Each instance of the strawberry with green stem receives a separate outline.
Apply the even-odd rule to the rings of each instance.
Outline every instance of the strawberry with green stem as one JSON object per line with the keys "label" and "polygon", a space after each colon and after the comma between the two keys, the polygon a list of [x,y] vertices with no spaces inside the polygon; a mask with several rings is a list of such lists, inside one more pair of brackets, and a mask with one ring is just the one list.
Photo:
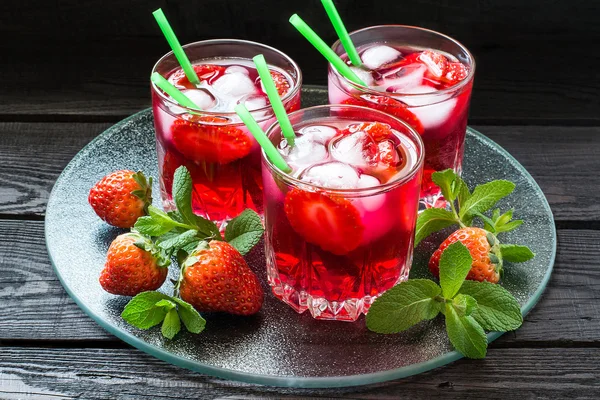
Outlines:
{"label": "strawberry with green stem", "polygon": [[[454,225],[459,225],[459,229],[447,238],[433,254],[429,263],[429,269],[435,276],[439,276],[439,266],[440,258],[444,250],[452,244],[459,241],[469,248],[473,261],[472,268],[466,279],[498,283],[502,276],[504,261],[515,262],[524,262],[534,257],[534,253],[525,246],[501,244],[497,237],[499,233],[512,230],[521,225],[524,221],[516,220],[512,221],[513,209],[501,215],[499,209],[494,210],[491,218],[482,214],[492,208],[499,200],[508,195],[514,190],[514,183],[504,180],[498,180],[477,186],[471,193],[465,182],[449,168],[448,170],[432,173],[432,180],[441,190],[444,197],[450,205],[450,210],[435,208],[431,208],[424,211],[418,216],[415,237],[415,246],[426,237],[435,232]],[[480,218],[484,223],[484,228],[471,227],[475,217]]]}
{"label": "strawberry with green stem", "polygon": [[517,329],[521,326],[523,319],[518,302],[506,289],[488,282],[477,282],[465,280],[471,269],[472,259],[469,249],[460,242],[455,242],[447,247],[442,253],[439,266],[440,272],[440,285],[428,279],[412,279],[399,284],[387,291],[372,304],[366,317],[367,328],[378,333],[390,334],[404,331],[425,320],[432,320],[441,313],[445,319],[446,332],[454,348],[465,356],[471,358],[485,358],[488,343],[485,331],[508,331]]}

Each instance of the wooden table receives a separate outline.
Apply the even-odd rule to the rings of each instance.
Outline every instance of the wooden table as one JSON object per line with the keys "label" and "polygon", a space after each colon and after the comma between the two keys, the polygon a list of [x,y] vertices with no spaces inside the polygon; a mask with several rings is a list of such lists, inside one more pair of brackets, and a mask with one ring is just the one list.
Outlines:
{"label": "wooden table", "polygon": [[[350,29],[377,23],[407,23],[443,31],[464,42],[477,57],[478,69],[469,123],[508,150],[534,177],[547,196],[555,216],[559,246],[554,272],[545,294],[517,332],[506,334],[491,345],[486,360],[463,360],[414,377],[373,386],[332,390],[298,390],[269,388],[221,380],[171,366],[126,345],[97,326],[69,298],[54,275],[44,244],[44,210],[51,188],[64,166],[86,143],[115,122],[149,105],[148,75],[153,62],[168,49],[148,13],[162,5],[184,42],[213,37],[238,37],[271,43],[300,61],[307,83],[324,84],[324,63],[284,22],[293,11],[308,16],[329,43],[334,39],[322,13],[310,12],[319,4],[289,5],[285,2],[217,0],[194,2],[72,0],[59,2],[2,2],[0,6],[0,32],[5,40],[0,45],[0,273],[0,398],[288,398],[433,398],[600,398],[600,208],[597,199],[600,186],[599,51],[598,11],[594,2],[579,0],[549,4],[544,1],[475,2],[466,0],[440,5],[424,0],[412,1],[409,9],[397,2],[384,9],[353,0],[339,5]],[[272,9],[267,16],[252,10]]]}

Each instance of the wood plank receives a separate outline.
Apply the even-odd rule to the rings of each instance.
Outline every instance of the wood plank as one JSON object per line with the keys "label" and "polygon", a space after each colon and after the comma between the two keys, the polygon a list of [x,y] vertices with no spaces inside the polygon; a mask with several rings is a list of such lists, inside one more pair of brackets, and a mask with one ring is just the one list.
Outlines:
{"label": "wood plank", "polygon": [[[55,276],[48,259],[43,237],[43,223],[39,221],[20,221],[0,220],[0,340],[86,340],[116,340],[100,328],[78,308],[65,292]],[[511,347],[534,343],[593,343],[600,346],[600,271],[596,266],[597,255],[600,251],[600,231],[582,230],[559,230],[559,250],[554,272],[548,287],[540,302],[527,317],[522,328],[515,333],[504,335],[491,347]]]}
{"label": "wood plank", "polygon": [[[315,11],[312,2],[291,3],[263,0],[245,3],[234,0],[205,0],[201,6],[191,0],[174,2],[133,0],[128,2],[126,13],[121,2],[64,0],[58,4],[50,2],[39,4],[27,1],[3,2],[0,6],[0,34],[11,39],[0,44],[4,60],[0,65],[0,86],[1,118],[38,119],[55,120],[71,116],[98,116],[114,121],[145,107],[149,104],[148,74],[156,60],[169,49],[151,15],[151,11],[162,5],[182,43],[221,37],[239,38],[263,42],[283,50],[300,63],[307,84],[324,84],[326,80],[326,65],[322,58],[286,21],[293,12],[299,13],[331,44],[336,37],[324,13]],[[600,118],[597,112],[600,100],[596,66],[600,60],[598,52],[590,51],[600,40],[596,3],[583,0],[549,3],[543,0],[490,2],[467,0],[439,2],[414,0],[409,8],[399,2],[389,2],[382,8],[357,0],[347,0],[338,5],[348,28],[352,30],[371,25],[400,23],[421,26],[443,32],[464,43],[477,58],[477,72],[471,117],[473,123],[518,123],[527,121],[542,124],[570,123],[597,124]],[[30,43],[37,43],[32,52]]]}
{"label": "wood plank", "polygon": [[[600,205],[596,200],[594,191],[588,188],[600,187],[600,176],[596,173],[600,168],[600,127],[592,127],[490,126],[474,126],[481,132],[493,139],[515,156],[534,177],[548,198],[557,221],[600,221]],[[108,127],[108,123],[0,123],[0,157],[4,162],[0,163],[0,214],[43,215],[48,197],[57,177],[72,157],[88,142]]]}
{"label": "wood plank", "polygon": [[307,398],[316,399],[346,398],[351,399],[395,399],[399,398],[426,399],[441,396],[448,399],[481,398],[490,399],[523,398],[563,398],[596,399],[600,388],[600,369],[596,368],[600,360],[600,348],[527,349],[492,349],[485,360],[462,360],[420,375],[385,383],[361,387],[338,389],[293,389],[264,387],[218,379],[172,366],[133,349],[72,349],[50,348],[20,348],[6,347],[0,354],[0,396],[5,399],[23,398],[25,394],[37,398],[71,398],[102,399],[107,398],[196,399],[200,398],[255,399]]}

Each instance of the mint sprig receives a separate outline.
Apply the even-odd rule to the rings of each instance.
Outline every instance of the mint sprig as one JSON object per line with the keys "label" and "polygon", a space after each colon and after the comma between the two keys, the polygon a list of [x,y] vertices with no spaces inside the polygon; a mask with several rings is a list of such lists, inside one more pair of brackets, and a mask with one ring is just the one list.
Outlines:
{"label": "mint sprig", "polygon": [[206,322],[194,308],[188,303],[178,298],[154,291],[147,291],[139,294],[132,298],[123,311],[121,315],[124,320],[131,325],[140,329],[146,330],[159,324],[162,322],[161,332],[164,337],[171,339],[181,330],[181,320],[189,332],[198,334],[204,329]]}
{"label": "mint sprig", "polygon": [[465,281],[472,262],[469,250],[460,242],[455,242],[446,249],[440,259],[440,286],[431,280],[417,279],[403,282],[387,291],[372,304],[366,319],[368,329],[380,333],[396,333],[406,330],[422,321],[432,319],[441,313],[445,316],[446,331],[451,342],[455,349],[470,358],[482,358],[486,356],[487,340],[484,330],[493,331],[505,331],[517,329],[522,323],[522,315],[518,303],[510,293],[500,286],[486,282]]}
{"label": "mint sprig", "polygon": [[225,240],[239,251],[243,255],[247,254],[260,240],[262,237],[264,230],[261,220],[257,213],[249,209],[247,209],[238,216],[229,222],[225,231]]}

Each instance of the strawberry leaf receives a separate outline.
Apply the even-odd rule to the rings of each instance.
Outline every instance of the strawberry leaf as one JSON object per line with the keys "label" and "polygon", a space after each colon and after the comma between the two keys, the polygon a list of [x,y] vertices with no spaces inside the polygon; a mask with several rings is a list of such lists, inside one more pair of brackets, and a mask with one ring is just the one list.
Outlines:
{"label": "strawberry leaf", "polygon": [[433,233],[453,225],[458,224],[456,217],[453,212],[444,209],[436,208],[428,208],[419,214],[416,225],[415,236],[415,247],[425,238]]}
{"label": "strawberry leaf", "polygon": [[535,257],[535,254],[526,246],[510,244],[501,244],[500,248],[502,256],[504,261],[514,262],[518,263],[527,261]]}
{"label": "strawberry leaf", "polygon": [[503,180],[496,180],[477,186],[470,197],[460,206],[459,215],[461,219],[472,217],[477,212],[482,213],[488,210],[496,204],[501,199],[511,193],[515,189],[515,184],[509,181]]}
{"label": "strawberry leaf", "polygon": [[469,358],[477,359],[484,358],[486,354],[487,344],[487,338],[483,329],[472,316],[460,316],[452,303],[446,303],[445,308],[445,316],[446,330],[449,338],[454,348],[465,356]]}
{"label": "strawberry leaf", "polygon": [[229,222],[227,225],[225,233],[225,240],[231,244],[235,248],[243,255],[247,254],[260,240],[263,234],[264,230],[261,220],[257,213],[250,209],[246,209],[238,216]]}
{"label": "strawberry leaf", "polygon": [[516,229],[518,227],[523,224],[523,220],[514,220],[502,225],[497,224],[496,231],[497,233],[506,232]]}
{"label": "strawberry leaf", "polygon": [[441,303],[435,299],[442,293],[440,288],[434,281],[423,279],[412,279],[395,286],[387,291],[372,304],[366,317],[366,322],[368,329],[380,333],[397,333],[403,331],[424,320],[430,320],[439,314]]}
{"label": "strawberry leaf", "polygon": [[447,299],[452,299],[458,292],[470,270],[473,261],[469,250],[459,240],[446,248],[440,258],[439,269],[440,281],[440,285],[442,289],[443,296]]}
{"label": "strawberry leaf", "polygon": [[486,282],[465,281],[460,290],[461,294],[469,295],[477,301],[477,308],[473,311],[472,316],[481,326],[484,329],[490,331],[508,331],[517,329],[521,326],[523,319],[519,304],[509,291],[499,285]]}

